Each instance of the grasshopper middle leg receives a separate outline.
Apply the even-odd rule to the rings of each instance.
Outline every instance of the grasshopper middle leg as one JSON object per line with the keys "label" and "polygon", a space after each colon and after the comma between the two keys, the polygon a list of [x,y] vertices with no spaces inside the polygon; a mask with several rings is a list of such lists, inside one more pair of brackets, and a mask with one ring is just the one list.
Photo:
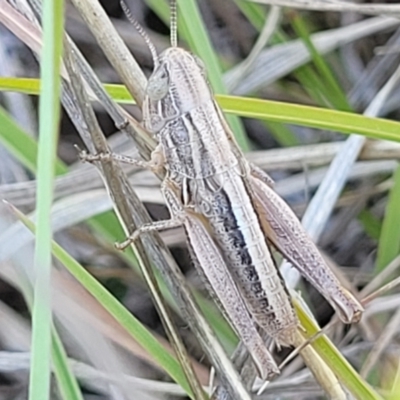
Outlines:
{"label": "grasshopper middle leg", "polygon": [[115,245],[117,249],[122,250],[128,247],[132,243],[137,240],[140,235],[145,232],[158,231],[178,227],[183,225],[185,221],[185,215],[184,211],[175,207],[171,207],[170,205],[175,203],[175,201],[171,201],[171,197],[175,198],[176,196],[171,188],[171,185],[167,179],[163,181],[161,186],[161,190],[164,195],[166,202],[169,207],[171,215],[171,219],[165,220],[157,221],[145,224],[141,226],[136,230],[124,241]]}

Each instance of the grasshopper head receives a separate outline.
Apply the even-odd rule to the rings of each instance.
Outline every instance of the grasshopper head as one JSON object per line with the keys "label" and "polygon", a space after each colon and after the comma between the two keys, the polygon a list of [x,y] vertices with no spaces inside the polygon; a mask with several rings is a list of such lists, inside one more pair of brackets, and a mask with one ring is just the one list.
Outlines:
{"label": "grasshopper head", "polygon": [[158,64],[149,79],[146,91],[146,96],[143,109],[145,127],[156,134],[168,121],[179,117],[201,106],[212,99],[212,94],[207,81],[204,65],[199,58],[183,49],[176,47],[171,47],[166,50],[160,55]]}

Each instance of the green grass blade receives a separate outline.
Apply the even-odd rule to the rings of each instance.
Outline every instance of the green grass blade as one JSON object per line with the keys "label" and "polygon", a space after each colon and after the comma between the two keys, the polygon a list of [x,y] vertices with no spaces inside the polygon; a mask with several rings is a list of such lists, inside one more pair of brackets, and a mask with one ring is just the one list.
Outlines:
{"label": "green grass blade", "polygon": [[[52,335],[52,345],[51,352],[54,371],[57,381],[58,387],[60,391],[61,397],[64,400],[83,400],[82,394],[79,387],[78,383],[69,366],[66,353],[62,343],[59,338],[56,328],[53,327],[51,335]],[[33,289],[30,283],[23,278],[19,282],[19,288],[30,312],[32,312],[33,304]],[[14,210],[12,205],[10,209]]]}
{"label": "green grass blade", "polygon": [[396,141],[400,141],[400,123],[395,121],[377,118],[366,117],[358,114],[307,106],[256,99],[235,97],[233,96],[216,96],[219,103],[225,112],[232,113],[245,117],[264,119],[271,121],[282,122],[323,129],[337,131],[343,133],[357,133],[372,138]]}
{"label": "green grass blade", "polygon": [[330,95],[326,96],[327,91],[326,86],[321,78],[317,74],[310,65],[305,65],[298,68],[294,73],[295,76],[302,86],[303,88],[314,101],[318,105],[322,107],[335,108],[330,100]]}
{"label": "green grass blade", "polygon": [[[298,125],[335,131],[348,134],[355,133],[371,138],[385,140],[400,141],[400,122],[385,119],[368,117],[359,114],[320,108],[316,107],[251,98],[222,95],[216,95],[217,100],[225,112],[232,113],[240,116]],[[127,104],[135,104],[124,86],[112,84],[105,84],[105,88],[115,101]],[[29,80],[26,80],[31,88],[33,87]],[[3,81],[0,77],[0,88]]]}
{"label": "green grass blade", "polygon": [[[340,352],[325,335],[320,336],[311,343],[313,347],[334,373],[342,384],[346,386],[346,387],[357,400],[383,400],[370,386],[367,382],[362,379],[359,375],[343,356]],[[302,326],[305,330],[306,335],[310,338],[320,330],[300,306],[298,300],[294,299],[294,305]]]}
{"label": "green grass blade", "polygon": [[[169,26],[170,18],[170,12],[169,3],[164,0],[163,1],[157,0],[145,0],[146,4],[151,8],[164,23],[167,26]],[[189,33],[186,26],[180,18],[177,19],[179,37],[186,42],[189,43]]]}
{"label": "green grass blade", "polygon": [[397,365],[397,369],[393,384],[389,395],[387,396],[386,400],[396,400],[400,398],[400,365]]}
{"label": "green grass blade", "polygon": [[352,111],[352,108],[348,102],[346,95],[342,90],[337,81],[326,62],[316,49],[310,38],[310,36],[305,23],[299,13],[293,12],[291,14],[292,26],[297,34],[303,41],[310,53],[314,63],[321,76],[321,80],[324,84],[325,88],[323,92],[325,96],[332,104],[334,108],[344,111]]}
{"label": "green grass blade", "polygon": [[[217,95],[216,97],[221,107],[227,112],[246,117],[261,119],[274,122],[279,122],[330,130],[348,134],[355,133],[371,138],[385,140],[400,141],[400,122],[378,118],[373,118],[358,114],[290,103],[286,103],[259,99],[222,95]],[[135,104],[124,86],[112,84],[105,84],[105,88],[115,101],[128,104]],[[0,88],[3,81],[0,77]],[[34,85],[28,84],[32,88]]]}
{"label": "green grass blade", "polygon": [[207,67],[208,78],[214,91],[225,95],[226,91],[225,85],[223,84],[221,67],[217,56],[214,51],[209,37],[201,17],[197,4],[195,0],[178,0],[179,13],[178,17],[181,21],[188,33],[187,40],[190,48],[200,57]]}
{"label": "green grass blade", "polygon": [[[308,94],[318,105],[322,107],[335,108],[335,102],[332,98],[331,91],[328,90],[326,82],[316,72],[310,63],[298,67],[293,73],[293,74]],[[275,34],[276,43],[284,43],[290,40],[286,34],[282,31],[278,31],[276,35]],[[303,33],[303,39],[305,42],[308,38],[309,51],[313,56],[312,50],[315,49],[312,43],[306,33],[302,32],[297,33]],[[319,57],[319,53],[315,50],[315,57]]]}
{"label": "green grass blade", "polygon": [[56,330],[53,328],[52,335],[52,358],[54,367],[54,371],[57,379],[58,386],[62,399],[67,400],[84,400],[78,384],[74,376],[71,371],[68,361],[67,355],[60,339]]}
{"label": "green grass blade", "polygon": [[299,141],[294,133],[285,125],[281,123],[268,121],[264,121],[264,123],[269,130],[271,134],[280,145],[285,147],[288,146],[294,146],[299,145]]}
{"label": "green grass blade", "polygon": [[374,239],[378,241],[381,234],[382,229],[382,225],[381,221],[372,214],[370,210],[366,209],[364,209],[359,213],[358,218],[359,221],[362,225],[367,235]]}
{"label": "green grass blade", "polygon": [[[93,277],[72,257],[60,246],[53,241],[52,244],[52,252],[55,258],[59,260],[66,268],[82,285],[115,319],[160,366],[191,396],[191,392],[185,376],[178,361],[169,353],[164,348],[145,326],[144,326],[109,292]],[[35,232],[35,225],[22,213],[12,206],[10,206],[19,219],[32,231]]]}
{"label": "green grass blade", "polygon": [[63,0],[44,0],[43,5],[43,49],[41,63],[41,78],[42,86],[39,104],[39,135],[37,187],[36,205],[38,222],[37,237],[35,244],[34,267],[35,271],[34,298],[32,313],[32,330],[31,367],[29,385],[29,400],[48,400],[50,395],[51,355],[51,327],[52,323],[51,310],[51,240],[52,236],[51,225],[51,207],[53,195],[54,165],[58,136],[58,128],[60,113],[60,93],[61,83],[60,72],[64,21],[63,16]]}
{"label": "green grass blade", "polygon": [[[21,164],[31,172],[35,174],[36,168],[37,156],[38,148],[36,140],[25,132],[10,116],[0,105],[0,143],[17,159],[18,159]],[[55,160],[55,168],[58,174],[66,171],[66,167],[59,160]]]}
{"label": "green grass blade", "polygon": [[31,78],[9,77],[0,77],[0,90],[7,92],[7,91],[16,92],[32,95],[38,95],[40,90],[40,80]]}
{"label": "green grass blade", "polygon": [[241,11],[247,18],[252,25],[256,28],[260,32],[265,22],[266,12],[265,8],[258,4],[244,0],[234,0],[236,4]]}
{"label": "green grass blade", "polygon": [[383,221],[381,234],[379,240],[376,265],[376,272],[382,271],[400,252],[400,228],[399,230],[400,214],[400,165],[393,175],[394,184],[390,192]]}

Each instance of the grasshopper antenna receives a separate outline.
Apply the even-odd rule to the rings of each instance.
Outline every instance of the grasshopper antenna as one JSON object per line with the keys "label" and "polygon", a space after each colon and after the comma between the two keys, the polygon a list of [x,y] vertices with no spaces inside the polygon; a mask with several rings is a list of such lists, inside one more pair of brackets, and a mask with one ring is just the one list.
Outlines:
{"label": "grasshopper antenna", "polygon": [[171,47],[177,47],[177,0],[170,0],[170,35]]}
{"label": "grasshopper antenna", "polygon": [[144,40],[148,47],[151,53],[155,69],[159,64],[159,58],[156,49],[149,36],[141,25],[132,15],[128,7],[124,1],[120,0],[120,4],[123,11],[128,20],[135,28]]}

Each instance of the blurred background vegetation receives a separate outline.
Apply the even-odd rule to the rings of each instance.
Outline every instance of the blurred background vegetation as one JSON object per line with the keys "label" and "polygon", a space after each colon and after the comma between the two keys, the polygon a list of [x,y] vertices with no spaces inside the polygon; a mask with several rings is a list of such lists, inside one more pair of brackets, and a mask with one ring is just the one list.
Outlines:
{"label": "blurred background vegetation", "polygon": [[[400,197],[400,133],[399,114],[400,4],[372,3],[275,1],[270,5],[241,0],[183,0],[179,2],[178,31],[181,45],[200,55],[206,66],[211,84],[247,157],[269,173],[276,182],[275,190],[291,205],[345,286],[363,301],[366,310],[362,323],[348,328],[335,321],[325,333],[358,373],[349,372],[347,365],[324,341],[319,351],[331,358],[331,366],[352,398],[400,399],[399,337]],[[89,129],[76,104],[80,104],[64,69],[62,101],[65,109],[61,113],[54,188],[54,205],[51,215],[55,241],[70,254],[53,248],[52,299],[54,326],[52,341],[53,370],[51,399],[181,399],[191,392],[174,357],[163,325],[139,268],[140,257],[131,251],[117,252],[112,244],[125,238],[100,175],[93,166],[81,163],[74,145],[86,146]],[[37,175],[38,145],[39,120],[38,101],[40,68],[36,58],[42,41],[29,9],[39,12],[40,3],[34,1],[0,2],[0,196],[26,214],[34,213],[38,183],[44,178]],[[24,218],[4,204],[0,208],[0,338],[0,400],[28,398],[33,287],[34,237],[17,221]],[[98,14],[82,14],[75,1],[65,3],[64,14],[66,30],[102,83],[108,83],[107,92],[140,122],[141,113],[121,83],[121,72],[107,58],[92,25],[102,20]],[[206,317],[227,353],[231,354],[239,341],[212,302],[190,259],[183,230],[174,228],[161,234],[184,275]],[[209,354],[189,327],[193,327],[168,284],[156,274],[170,316],[185,346],[200,384],[208,385],[211,363]],[[324,399],[323,392],[298,356],[269,385],[259,399]],[[125,0],[132,14],[143,26],[159,52],[169,46],[169,3],[159,0]],[[124,15],[118,1],[108,0],[101,3],[111,22],[148,78],[154,65],[146,43]],[[116,120],[104,100],[91,102],[100,127],[116,153],[147,156],[153,144],[149,138],[138,144],[116,128]],[[160,181],[151,172],[123,167],[131,185],[154,220],[169,218],[160,190]],[[282,266],[289,287],[298,289],[322,328],[334,318],[330,307],[309,283],[301,281],[293,269]],[[43,115],[57,115],[55,101],[42,106]],[[291,349],[273,352],[278,361],[284,360]],[[99,24],[97,35],[113,36],[106,26]],[[12,13],[11,7],[28,16],[28,20]],[[61,35],[47,30],[49,40]],[[79,63],[78,74],[88,79]],[[43,77],[57,76],[57,68]],[[149,262],[157,264],[152,253]]]}

